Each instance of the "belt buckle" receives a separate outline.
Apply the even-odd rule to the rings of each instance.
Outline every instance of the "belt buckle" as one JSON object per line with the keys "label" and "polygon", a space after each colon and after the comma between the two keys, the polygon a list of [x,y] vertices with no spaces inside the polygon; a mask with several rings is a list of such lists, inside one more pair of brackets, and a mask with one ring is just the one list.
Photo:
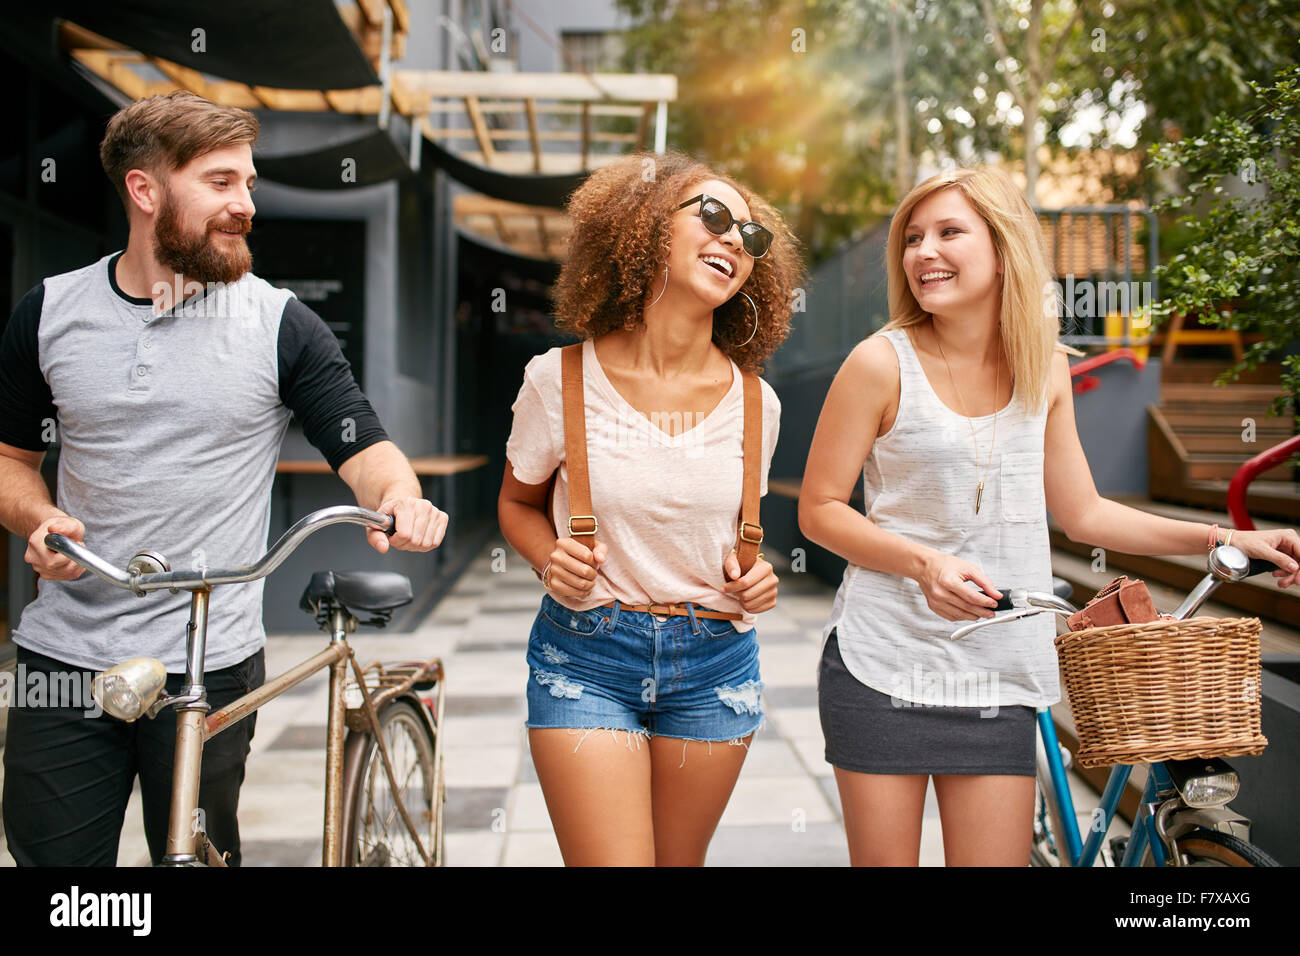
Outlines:
{"label": "belt buckle", "polygon": [[671,604],[668,605],[652,603],[648,605],[648,613],[654,616],[668,617],[673,615],[673,608],[676,606]]}

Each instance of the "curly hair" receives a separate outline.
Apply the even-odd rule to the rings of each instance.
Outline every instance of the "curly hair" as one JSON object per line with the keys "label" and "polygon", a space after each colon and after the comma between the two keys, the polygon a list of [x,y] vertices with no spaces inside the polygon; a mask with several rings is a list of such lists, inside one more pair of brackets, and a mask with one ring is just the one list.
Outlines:
{"label": "curly hair", "polygon": [[755,321],[748,302],[739,293],[714,311],[714,343],[741,368],[757,373],[789,334],[792,297],[805,276],[798,241],[776,208],[744,186],[684,154],[639,152],[626,155],[594,172],[571,197],[567,209],[574,225],[568,253],[553,291],[558,326],[586,339],[642,322],[646,292],[662,273],[670,251],[671,221],[683,193],[689,187],[712,179],[728,184],[744,199],[753,218],[772,232],[773,242],[767,255],[757,260],[742,289],[753,299],[760,318],[754,338],[741,347],[730,344],[748,339]]}

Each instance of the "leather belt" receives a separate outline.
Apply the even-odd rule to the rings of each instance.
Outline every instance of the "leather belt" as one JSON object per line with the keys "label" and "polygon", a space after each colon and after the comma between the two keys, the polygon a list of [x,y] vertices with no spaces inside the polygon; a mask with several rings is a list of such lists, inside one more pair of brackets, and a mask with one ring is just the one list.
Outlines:
{"label": "leather belt", "polygon": [[[691,608],[684,604],[665,604],[631,605],[619,603],[619,609],[625,611],[648,613],[659,616],[690,616]],[[702,618],[728,620],[742,620],[742,615],[738,613],[716,611],[696,608],[693,615]],[[599,606],[609,608],[615,607],[615,602],[610,602]]]}

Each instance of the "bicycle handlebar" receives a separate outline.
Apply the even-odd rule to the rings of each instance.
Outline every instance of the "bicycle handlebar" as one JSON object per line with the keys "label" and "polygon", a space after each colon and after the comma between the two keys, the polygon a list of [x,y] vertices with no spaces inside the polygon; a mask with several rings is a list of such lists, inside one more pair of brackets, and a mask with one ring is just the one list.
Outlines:
{"label": "bicycle handlebar", "polygon": [[[1209,572],[1192,590],[1173,614],[1172,619],[1182,620],[1190,617],[1222,583],[1238,581],[1278,569],[1271,561],[1249,558],[1235,546],[1222,545],[1213,549],[1208,558]],[[1002,596],[995,610],[1008,612],[992,618],[985,618],[958,628],[951,635],[951,639],[957,640],[982,627],[1047,612],[1068,615],[1079,610],[1069,602],[1053,594],[1014,588],[998,588]]]}
{"label": "bicycle handlebar", "polygon": [[392,535],[396,520],[391,516],[355,506],[336,506],[319,510],[304,517],[283,534],[271,548],[253,564],[233,569],[200,568],[184,571],[143,572],[119,569],[86,547],[58,533],[47,534],[44,539],[45,545],[68,558],[114,586],[129,590],[141,596],[150,591],[166,589],[177,590],[191,590],[209,588],[215,585],[249,582],[266,576],[276,569],[307,537],[327,526],[348,523],[363,525]]}

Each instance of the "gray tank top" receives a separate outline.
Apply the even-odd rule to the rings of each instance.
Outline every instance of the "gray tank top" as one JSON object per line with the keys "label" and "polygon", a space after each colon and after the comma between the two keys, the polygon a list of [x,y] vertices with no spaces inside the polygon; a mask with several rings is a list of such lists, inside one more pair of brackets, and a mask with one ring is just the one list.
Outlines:
{"label": "gray tank top", "polygon": [[[1051,568],[1043,480],[1043,448],[1046,407],[1033,412],[1024,408],[1020,390],[997,416],[996,441],[978,515],[974,510],[977,483],[972,424],[983,467],[993,435],[993,414],[969,420],[948,408],[935,394],[904,330],[880,331],[897,352],[900,375],[899,409],[891,429],[876,440],[862,470],[868,518],[883,530],[977,564],[996,586],[1051,590]],[[991,707],[1019,705],[1042,707],[1060,699],[1053,618],[1043,615],[986,627],[957,642],[948,636],[959,626],[931,612],[917,581],[848,564],[823,636],[836,628],[840,652],[849,671],[863,684],[893,697],[897,704]]]}

